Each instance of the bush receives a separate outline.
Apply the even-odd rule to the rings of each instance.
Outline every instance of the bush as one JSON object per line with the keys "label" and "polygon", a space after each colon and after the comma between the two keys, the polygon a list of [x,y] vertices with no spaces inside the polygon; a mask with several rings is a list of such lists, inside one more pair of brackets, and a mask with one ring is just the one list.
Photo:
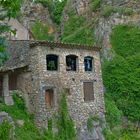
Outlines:
{"label": "bush", "polygon": [[101,13],[102,16],[107,18],[108,17],[113,13],[115,12],[114,7],[112,6],[104,6]]}
{"label": "bush", "polygon": [[68,0],[64,0],[58,1],[60,0],[53,0],[55,1],[51,0],[37,0],[36,2],[42,3],[44,6],[48,7],[49,12],[52,19],[57,25],[59,25],[61,21],[61,16],[65,5],[67,1]]}
{"label": "bush", "polygon": [[59,108],[58,117],[57,125],[58,129],[58,137],[62,140],[75,140],[75,135],[76,137],[75,131],[74,124],[70,116],[69,116],[67,103],[66,100],[66,95],[63,93],[61,97]]}
{"label": "bush", "polygon": [[101,3],[101,0],[92,0],[91,6],[92,6],[93,11],[97,11],[100,7]]}
{"label": "bush", "polygon": [[21,97],[18,93],[14,92],[13,94],[13,98],[14,102],[18,108],[18,109],[23,110],[25,110],[26,109],[24,99],[23,101],[22,95]]}
{"label": "bush", "polygon": [[106,95],[105,97],[105,101],[106,115],[106,120],[111,128],[115,127],[116,126],[120,125],[121,121],[122,112],[118,109],[114,101]]}
{"label": "bush", "polygon": [[[45,134],[44,139],[47,140],[75,140],[76,134],[74,126],[74,123],[70,116],[69,116],[67,103],[66,100],[66,95],[63,93],[61,96],[59,107],[58,115],[54,116],[56,117],[49,120],[48,121],[48,129],[45,130]],[[57,132],[53,132],[52,128],[54,127],[59,131]],[[54,125],[55,124],[57,125]]]}
{"label": "bush", "polygon": [[36,22],[32,25],[31,29],[33,34],[35,38],[35,39],[40,40],[47,40],[51,41],[55,38],[54,37],[53,33],[49,34],[48,31],[49,26],[46,24],[44,24],[39,21],[34,21]]}
{"label": "bush", "polygon": [[9,140],[10,138],[10,130],[12,126],[11,126],[7,120],[5,120],[1,123],[3,124],[0,124],[0,140]]}

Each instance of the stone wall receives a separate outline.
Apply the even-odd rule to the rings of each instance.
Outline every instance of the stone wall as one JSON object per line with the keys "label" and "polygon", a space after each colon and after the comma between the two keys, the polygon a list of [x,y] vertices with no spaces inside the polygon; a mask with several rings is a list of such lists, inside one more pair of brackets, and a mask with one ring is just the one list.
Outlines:
{"label": "stone wall", "polygon": [[[58,108],[58,106],[60,94],[64,88],[70,88],[70,92],[71,94],[67,96],[67,98],[69,109],[70,114],[74,120],[77,126],[83,125],[81,124],[85,122],[86,122],[90,114],[98,114],[103,115],[104,113],[104,103],[103,92],[102,77],[101,72],[100,57],[99,52],[88,50],[90,51],[83,49],[72,49],[58,48],[52,49],[48,47],[39,46],[37,47],[33,47],[31,51],[32,55],[31,56],[31,63],[30,68],[32,71],[32,82],[33,92],[36,96],[35,98],[36,118],[36,122],[39,126],[43,126],[47,125],[47,118],[49,118]],[[94,95],[95,99],[93,101],[87,102],[84,101],[83,84],[84,81],[93,81],[94,83]],[[57,71],[47,71],[46,68],[46,55],[48,54],[55,54],[59,56],[59,70]],[[78,56],[78,71],[74,72],[70,71],[66,71],[65,57],[70,54],[73,54],[77,56]],[[55,104],[53,108],[47,109],[45,101],[45,89],[49,87],[51,87],[54,89],[55,99]],[[84,57],[87,56],[93,56],[94,58],[94,70],[91,72],[84,72]]]}
{"label": "stone wall", "polygon": [[25,100],[26,106],[29,112],[34,112],[33,103],[33,94],[32,89],[33,91],[32,83],[31,72],[25,72],[27,71],[20,73],[17,77],[17,88],[20,92],[21,90],[22,95]]}
{"label": "stone wall", "polygon": [[9,36],[9,39],[12,40],[29,40],[29,33],[27,28],[26,28],[16,19],[11,18],[8,22],[8,25],[11,26],[12,30],[15,30],[16,31],[15,35],[11,33]]}

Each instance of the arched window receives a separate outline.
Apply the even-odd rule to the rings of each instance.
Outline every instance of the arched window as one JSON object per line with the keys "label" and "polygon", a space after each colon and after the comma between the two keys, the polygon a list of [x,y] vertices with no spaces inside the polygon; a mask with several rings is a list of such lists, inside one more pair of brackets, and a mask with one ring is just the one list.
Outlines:
{"label": "arched window", "polygon": [[76,71],[77,69],[77,58],[79,58],[75,55],[69,55],[67,56],[66,57],[66,70],[69,71]]}
{"label": "arched window", "polygon": [[47,70],[54,71],[58,70],[58,56],[53,54],[50,54],[46,56],[47,68]]}
{"label": "arched window", "polygon": [[89,56],[85,56],[87,57],[84,57],[84,63],[85,71],[92,71],[93,67],[93,57]]}

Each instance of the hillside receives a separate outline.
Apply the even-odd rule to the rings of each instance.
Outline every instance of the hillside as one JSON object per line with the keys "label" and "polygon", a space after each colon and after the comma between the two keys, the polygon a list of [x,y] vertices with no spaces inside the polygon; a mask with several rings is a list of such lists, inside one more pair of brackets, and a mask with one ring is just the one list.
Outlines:
{"label": "hillside", "polygon": [[32,34],[33,39],[38,40],[45,40],[79,44],[96,45],[102,48],[101,52],[102,68],[102,72],[104,87],[105,96],[106,116],[106,128],[103,132],[106,139],[109,140],[140,140],[140,72],[140,0],[64,0],[60,1],[42,0],[24,0],[22,5],[21,12],[17,18],[25,27],[29,29]]}

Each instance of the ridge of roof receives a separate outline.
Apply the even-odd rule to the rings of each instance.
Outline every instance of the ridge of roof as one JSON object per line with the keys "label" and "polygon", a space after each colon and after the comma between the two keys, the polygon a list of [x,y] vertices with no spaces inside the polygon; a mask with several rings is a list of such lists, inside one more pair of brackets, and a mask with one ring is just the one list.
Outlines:
{"label": "ridge of roof", "polygon": [[98,51],[102,50],[100,49],[102,48],[94,45],[81,44],[71,43],[66,43],[57,41],[57,42],[52,41],[48,41],[42,40],[44,41],[36,40],[10,40],[8,41],[17,42],[23,42],[21,41],[26,42],[26,41],[29,42],[30,47],[41,46],[46,46],[52,48],[62,48],[77,49],[85,49]]}

